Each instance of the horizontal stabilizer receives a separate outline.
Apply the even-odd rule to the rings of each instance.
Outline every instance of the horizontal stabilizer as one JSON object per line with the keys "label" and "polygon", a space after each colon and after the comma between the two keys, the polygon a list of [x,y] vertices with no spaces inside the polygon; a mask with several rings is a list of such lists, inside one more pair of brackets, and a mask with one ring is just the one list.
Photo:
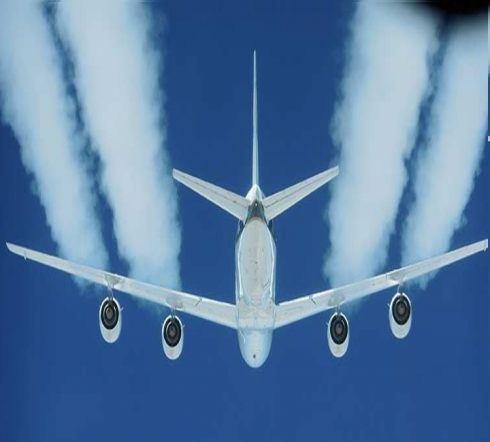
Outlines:
{"label": "horizontal stabilizer", "polygon": [[270,220],[276,217],[291,207],[317,189],[325,184],[338,175],[340,167],[336,166],[288,188],[272,195],[266,198],[263,202],[266,218]]}
{"label": "horizontal stabilizer", "polygon": [[240,220],[245,220],[248,213],[248,207],[250,203],[246,198],[224,189],[182,172],[175,169],[173,171],[173,177],[178,181],[223,209]]}

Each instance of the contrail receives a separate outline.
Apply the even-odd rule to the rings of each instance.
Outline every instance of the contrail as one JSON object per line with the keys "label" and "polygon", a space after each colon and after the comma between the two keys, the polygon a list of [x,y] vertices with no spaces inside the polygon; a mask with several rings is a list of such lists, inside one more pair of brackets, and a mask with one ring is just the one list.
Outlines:
{"label": "contrail", "polygon": [[324,216],[330,228],[330,249],[324,262],[324,273],[333,285],[339,285],[370,276],[381,269],[386,261],[390,237],[393,232],[399,205],[407,179],[405,164],[413,149],[417,135],[420,109],[430,89],[430,64],[438,46],[436,21],[430,14],[424,15],[402,5],[358,3],[351,27],[351,36],[347,47],[346,64],[339,97],[331,126],[332,139],[339,151],[340,175],[332,185],[332,197]]}
{"label": "contrail", "polygon": [[131,276],[172,287],[180,286],[179,256],[181,241],[176,190],[170,172],[169,158],[165,149],[166,139],[166,123],[163,104],[165,98],[159,84],[162,60],[154,42],[155,24],[146,5],[133,2],[109,1],[97,2],[75,1],[58,3],[56,14],[56,22],[60,36],[73,60],[75,71],[74,81],[82,111],[82,117],[96,153],[100,156],[102,189],[113,211],[113,222],[119,255],[129,263]]}
{"label": "contrail", "polygon": [[[486,143],[488,108],[488,85],[487,18],[483,16],[479,21],[453,23],[438,80],[437,91],[432,107],[428,124],[427,144],[418,159],[414,186],[415,198],[405,225],[402,244],[402,262],[409,263],[442,253],[449,249],[451,239],[454,233],[464,222],[463,214],[474,186],[474,182]],[[424,279],[422,285],[428,282]]]}
{"label": "contrail", "polygon": [[63,80],[61,62],[55,48],[40,1],[0,2],[0,88],[3,121],[11,127],[21,147],[21,157],[26,170],[33,175],[36,192],[45,210],[47,221],[53,238],[59,246],[61,254],[71,260],[100,267],[106,267],[107,256],[103,243],[100,227],[95,211],[95,200],[92,190],[92,183],[81,155],[83,140],[78,131],[73,104],[68,97]]}

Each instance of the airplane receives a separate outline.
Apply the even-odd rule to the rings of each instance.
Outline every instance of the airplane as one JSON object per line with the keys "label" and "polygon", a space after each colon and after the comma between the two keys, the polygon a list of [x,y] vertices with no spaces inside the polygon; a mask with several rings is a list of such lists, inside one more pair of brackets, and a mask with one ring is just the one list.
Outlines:
{"label": "airplane", "polygon": [[150,284],[116,274],[82,265],[12,244],[6,244],[10,251],[22,257],[104,286],[108,294],[99,307],[99,325],[103,340],[112,344],[120,337],[122,323],[122,310],[113,293],[117,291],[170,308],[170,313],[163,322],[161,336],[164,353],[171,361],[179,358],[183,350],[184,330],[181,320],[177,314],[181,312],[210,321],[237,331],[239,346],[243,359],[252,368],[261,367],[269,356],[274,330],[329,310],[334,310],[327,325],[329,349],[334,356],[339,358],[345,355],[349,345],[350,328],[348,320],[343,310],[348,303],[392,287],[398,287],[389,305],[389,324],[392,332],[396,338],[403,339],[409,334],[412,321],[412,307],[410,299],[403,289],[404,284],[408,281],[487,249],[488,239],[483,240],[438,256],[361,281],[283,302],[276,303],[276,248],[273,230],[273,220],[291,207],[338,175],[340,168],[334,167],[270,196],[265,196],[259,185],[256,54],[254,50],[253,77],[253,156],[252,187],[244,197],[177,170],[173,169],[173,177],[178,181],[238,219],[238,230],[235,247],[235,304],[219,301]]}

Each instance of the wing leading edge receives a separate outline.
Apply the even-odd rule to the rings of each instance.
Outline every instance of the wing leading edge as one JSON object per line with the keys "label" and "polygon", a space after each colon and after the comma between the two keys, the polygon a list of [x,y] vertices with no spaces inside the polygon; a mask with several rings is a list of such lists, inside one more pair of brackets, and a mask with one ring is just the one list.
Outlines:
{"label": "wing leading edge", "polygon": [[199,296],[157,286],[146,283],[101,270],[78,264],[46,254],[8,243],[7,248],[13,253],[30,260],[34,261],[103,286],[179,311],[231,328],[236,329],[236,307],[230,304],[213,300]]}
{"label": "wing leading edge", "polygon": [[275,327],[276,329],[314,315],[340,306],[344,304],[394,286],[399,286],[405,282],[443,267],[482,251],[486,251],[488,247],[488,239],[486,239],[444,254],[380,275],[341,287],[328,290],[282,303],[277,305]]}

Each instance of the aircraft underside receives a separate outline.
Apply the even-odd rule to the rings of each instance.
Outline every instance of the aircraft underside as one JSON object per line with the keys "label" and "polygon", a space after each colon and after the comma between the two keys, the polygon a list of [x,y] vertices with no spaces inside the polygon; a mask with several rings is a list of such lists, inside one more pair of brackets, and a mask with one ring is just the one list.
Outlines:
{"label": "aircraft underside", "polygon": [[261,366],[267,359],[271,346],[275,307],[275,277],[276,249],[273,235],[263,215],[263,211],[260,201],[255,201],[251,206],[250,214],[237,239],[236,248],[236,297],[239,321],[238,335],[241,354],[249,366],[256,368]]}
{"label": "aircraft underside", "polygon": [[410,280],[461,260],[488,249],[488,239],[483,240],[422,261],[344,286],[332,288],[276,304],[275,288],[276,282],[276,249],[271,221],[338,175],[340,168],[334,167],[267,197],[262,194],[259,184],[257,118],[256,68],[254,52],[253,124],[253,156],[252,187],[245,197],[174,169],[173,174],[174,178],[238,219],[239,225],[236,246],[236,298],[234,304],[159,286],[102,270],[90,267],[8,243],[7,247],[12,253],[102,286],[107,290],[107,295],[100,305],[98,318],[102,337],[108,343],[112,344],[118,341],[122,326],[122,308],[114,296],[113,290],[168,308],[169,314],[163,321],[161,335],[162,345],[165,355],[173,361],[182,355],[184,340],[184,327],[179,316],[181,312],[198,317],[237,331],[241,354],[248,365],[254,368],[262,366],[267,359],[271,348],[273,330],[330,310],[334,311],[328,323],[328,346],[335,357],[344,357],[349,345],[350,326],[342,309],[346,304],[390,288],[396,288],[389,305],[388,316],[390,329],[396,338],[403,339],[408,335],[412,322],[412,306],[409,298],[403,289],[403,285]]}

